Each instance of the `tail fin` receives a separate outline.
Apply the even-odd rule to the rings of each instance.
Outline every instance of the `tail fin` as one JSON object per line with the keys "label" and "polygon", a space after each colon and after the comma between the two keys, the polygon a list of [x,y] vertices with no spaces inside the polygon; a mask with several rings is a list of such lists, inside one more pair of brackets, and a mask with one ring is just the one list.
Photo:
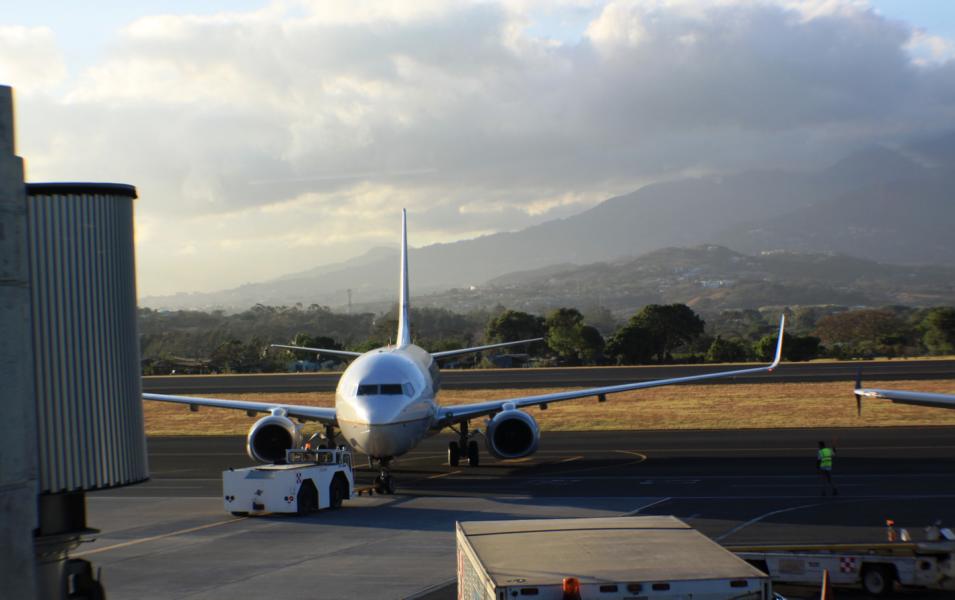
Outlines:
{"label": "tail fin", "polygon": [[396,344],[399,348],[408,346],[412,343],[411,338],[409,312],[410,311],[409,300],[407,241],[406,210],[402,208],[401,261],[400,284],[398,315],[398,328]]}

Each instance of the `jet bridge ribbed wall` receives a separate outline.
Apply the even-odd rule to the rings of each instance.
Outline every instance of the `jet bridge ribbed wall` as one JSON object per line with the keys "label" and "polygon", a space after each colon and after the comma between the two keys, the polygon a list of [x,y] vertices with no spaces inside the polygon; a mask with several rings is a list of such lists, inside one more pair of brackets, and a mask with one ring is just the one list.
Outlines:
{"label": "jet bridge ribbed wall", "polygon": [[39,485],[40,493],[54,493],[115,487],[140,482],[148,477],[142,408],[139,353],[136,314],[136,295],[132,216],[135,187],[120,184],[48,183],[27,185],[34,338],[35,343]]}

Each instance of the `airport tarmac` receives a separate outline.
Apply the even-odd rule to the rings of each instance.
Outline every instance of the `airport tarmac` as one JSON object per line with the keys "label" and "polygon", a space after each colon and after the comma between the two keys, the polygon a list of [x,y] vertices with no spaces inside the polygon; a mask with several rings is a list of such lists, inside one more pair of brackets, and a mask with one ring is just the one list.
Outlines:
{"label": "airport tarmac", "polygon": [[[922,527],[937,519],[955,525],[955,427],[804,430],[565,432],[543,433],[540,452],[526,459],[500,462],[482,453],[482,466],[450,468],[446,461],[447,436],[434,436],[394,465],[400,492],[393,496],[362,496],[346,502],[343,508],[300,518],[291,516],[232,518],[222,507],[220,470],[249,465],[242,437],[149,438],[150,483],[88,494],[88,524],[103,531],[77,551],[101,568],[108,595],[114,598],[359,598],[454,597],[454,522],[458,520],[614,516],[624,514],[673,514],[721,543],[858,542],[884,540],[884,519],[891,518],[918,538]],[[815,468],[816,445],[820,439],[836,446],[835,477],[840,495],[823,497]],[[358,471],[359,484],[367,485],[375,473],[366,469]],[[839,597],[863,598],[850,592]]]}

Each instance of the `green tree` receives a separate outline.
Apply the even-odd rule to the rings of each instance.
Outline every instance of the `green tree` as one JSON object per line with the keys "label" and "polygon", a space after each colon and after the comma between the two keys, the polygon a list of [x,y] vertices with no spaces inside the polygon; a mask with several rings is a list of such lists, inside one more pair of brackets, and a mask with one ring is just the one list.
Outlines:
{"label": "green tree", "polygon": [[[310,336],[304,333],[299,333],[291,340],[290,345],[312,348],[317,348],[333,350],[340,350],[344,347],[332,337],[324,336]],[[329,354],[311,353],[303,351],[288,351],[288,354],[282,355],[285,360],[310,360],[318,362],[327,361],[333,361],[337,364],[344,363],[344,360],[336,356]]]}
{"label": "green tree", "polygon": [[663,362],[672,358],[672,350],[691,341],[703,333],[705,322],[685,304],[658,305],[654,304],[646,306],[630,319],[630,323],[644,328],[648,333],[652,342],[653,352],[659,362]]}
{"label": "green tree", "polygon": [[[753,349],[758,359],[762,361],[768,361],[774,358],[778,338],[778,334],[762,336],[754,345]],[[787,345],[786,342],[791,336],[788,334],[784,333],[783,346],[785,350]]]}
{"label": "green tree", "polygon": [[706,357],[706,362],[740,362],[748,360],[750,356],[750,351],[747,344],[739,340],[733,340],[725,339],[718,335],[713,341],[707,350]]}
{"label": "green tree", "polygon": [[606,355],[613,358],[617,364],[639,364],[651,362],[654,348],[649,331],[641,326],[632,323],[628,323],[616,331],[607,342],[605,349]]}
{"label": "green tree", "polygon": [[[544,318],[524,312],[511,310],[505,310],[488,321],[485,328],[485,340],[489,343],[494,343],[536,338],[545,336],[547,331]],[[528,344],[527,353],[536,356],[542,354],[545,348],[543,343]]]}
{"label": "green tree", "polygon": [[210,367],[219,372],[234,373],[244,373],[259,372],[263,370],[263,365],[268,364],[265,355],[265,346],[259,339],[254,339],[246,344],[236,339],[232,339],[218,346],[210,355]]}
{"label": "green tree", "polygon": [[605,346],[605,341],[599,332],[597,328],[589,325],[585,325],[581,328],[580,335],[581,345],[579,349],[578,355],[582,363],[587,365],[596,364],[603,362],[603,350]]}
{"label": "green tree", "polygon": [[821,350],[821,339],[812,335],[802,336],[794,335],[790,337],[784,333],[784,355],[787,361],[798,362],[812,360],[819,357]]}
{"label": "green tree", "polygon": [[949,307],[939,307],[930,309],[920,323],[919,328],[923,333],[922,341],[926,348],[933,354],[955,354],[955,308]]}
{"label": "green tree", "polygon": [[576,308],[560,308],[553,311],[547,318],[545,322],[547,332],[546,337],[547,346],[561,358],[575,363],[579,361],[579,351],[583,344],[582,336],[583,322],[583,315]]}
{"label": "green tree", "polygon": [[[794,362],[811,360],[818,357],[820,353],[820,338],[812,336],[800,336],[784,333],[783,342],[783,359]],[[754,346],[754,350],[759,360],[768,361],[774,358],[778,338],[778,334],[763,336]]]}
{"label": "green tree", "polygon": [[827,347],[844,356],[871,356],[882,355],[893,356],[905,353],[905,348],[912,345],[913,332],[911,326],[892,309],[859,309],[828,315],[819,319],[813,333]]}

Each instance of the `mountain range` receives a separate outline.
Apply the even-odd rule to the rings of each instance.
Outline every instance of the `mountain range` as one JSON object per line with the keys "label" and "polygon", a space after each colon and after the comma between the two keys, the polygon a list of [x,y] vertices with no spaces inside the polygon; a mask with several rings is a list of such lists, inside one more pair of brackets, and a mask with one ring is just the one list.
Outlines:
{"label": "mountain range", "polygon": [[[449,289],[471,291],[500,286],[510,272],[533,272],[581,278],[581,270],[599,272],[662,249],[695,248],[682,256],[698,257],[699,247],[719,247],[736,261],[756,260],[763,253],[807,257],[821,268],[826,256],[833,260],[863,259],[870,279],[898,282],[900,276],[890,265],[955,265],[955,238],[949,234],[955,215],[955,133],[904,146],[867,148],[817,172],[753,171],[733,175],[690,178],[648,185],[628,194],[609,199],[581,213],[514,232],[504,232],[461,241],[415,248],[410,251],[412,289],[415,295],[438,296]],[[374,248],[356,258],[218,292],[141,298],[140,304],[156,308],[244,309],[256,303],[279,305],[299,303],[343,307],[348,301],[347,289],[356,304],[370,307],[393,301],[397,286],[397,248]],[[845,279],[832,288],[830,302],[872,305],[904,297],[904,289],[867,296],[874,288],[847,288]],[[741,274],[728,271],[722,275],[710,269],[707,278],[741,280]],[[678,259],[679,251],[651,254],[647,260]],[[803,290],[814,280],[811,271],[794,285]],[[644,298],[668,296],[636,295],[624,304],[638,304]],[[609,298],[605,290],[592,286],[594,297]],[[625,276],[646,277],[646,273],[638,269]],[[812,298],[825,298],[821,286]],[[935,297],[943,288],[935,287],[928,297]],[[746,292],[762,298],[751,286]],[[819,286],[830,284],[820,276]]]}
{"label": "mountain range", "polygon": [[719,245],[702,245],[691,248],[670,248],[658,250],[636,258],[584,265],[559,265],[497,277],[476,289],[454,289],[417,298],[417,305],[439,307],[461,312],[501,306],[542,315],[560,306],[576,307],[586,312],[600,306],[620,317],[628,317],[647,304],[685,303],[701,314],[720,310],[803,305],[883,306],[888,305],[931,306],[951,303],[955,295],[955,267],[890,265],[844,255],[771,251],[756,256],[744,255]]}

